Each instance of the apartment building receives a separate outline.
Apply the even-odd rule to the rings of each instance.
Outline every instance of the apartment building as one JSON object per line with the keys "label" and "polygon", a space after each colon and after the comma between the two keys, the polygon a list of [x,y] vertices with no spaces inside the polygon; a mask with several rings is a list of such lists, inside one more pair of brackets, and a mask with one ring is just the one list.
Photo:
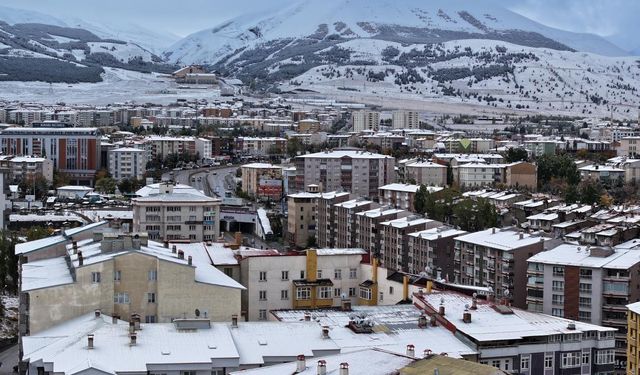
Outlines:
{"label": "apartment building", "polygon": [[585,179],[592,179],[600,182],[606,185],[610,186],[620,181],[625,182],[625,170],[614,166],[606,165],[588,165],[578,169],[582,178]]}
{"label": "apartment building", "polygon": [[299,254],[262,254],[254,255],[249,252],[240,257],[241,283],[247,287],[242,297],[242,309],[247,312],[246,319],[250,321],[259,320],[267,320],[269,312],[275,310],[304,308],[304,309],[340,307],[344,299],[356,306],[357,301],[357,290],[359,282],[359,265],[366,252],[361,249],[311,249]]}
{"label": "apartment building", "polygon": [[273,137],[266,137],[262,138],[252,137],[237,137],[235,143],[235,150],[238,154],[252,156],[282,155],[285,154],[287,144],[287,140],[285,138]]}
{"label": "apartment building", "polygon": [[128,147],[123,147],[121,148],[111,149],[107,152],[108,156],[108,169],[111,176],[115,179],[119,181],[123,179],[141,179],[145,176],[147,160],[147,152],[143,149]]}
{"label": "apartment building", "polygon": [[490,365],[508,373],[535,375],[560,374],[613,374],[615,369],[614,349],[615,345],[614,337],[615,329],[572,320],[533,313],[493,301],[460,294],[455,292],[443,291],[428,293],[414,293],[413,298],[414,304],[423,311],[427,320],[446,327],[457,335],[461,335],[478,354],[477,360],[482,364]]}
{"label": "apartment building", "polygon": [[12,183],[17,183],[24,180],[34,179],[40,176],[44,177],[49,183],[53,183],[53,161],[43,157],[21,156],[4,156],[0,156],[0,169],[6,171],[6,181]]}
{"label": "apartment building", "polygon": [[100,165],[100,147],[101,137],[97,128],[6,128],[0,132],[0,149],[3,155],[28,156],[34,156],[46,158],[53,162],[53,169],[66,174],[74,184],[91,186],[94,182],[96,171]]}
{"label": "apartment building", "polygon": [[331,192],[327,193],[321,193],[317,200],[317,219],[316,234],[318,247],[323,248],[335,248],[337,231],[334,225],[335,221],[335,212],[333,206],[338,203],[344,202],[349,200],[351,194],[344,192]]}
{"label": "apartment building", "polygon": [[151,240],[200,242],[216,240],[220,235],[220,200],[201,195],[189,193],[174,193],[172,184],[160,184],[160,194],[132,199],[133,213],[133,230],[147,232]]}
{"label": "apartment building", "polygon": [[639,245],[633,240],[614,248],[563,244],[553,249],[536,254],[528,260],[527,304],[529,310],[580,321],[616,328],[616,363],[618,368],[622,368],[626,365],[627,331],[627,315],[625,306],[640,299],[640,289],[636,286],[640,280],[640,259],[638,255]]}
{"label": "apartment building", "polygon": [[251,197],[258,199],[264,198],[279,201],[282,197],[283,192],[282,167],[266,163],[252,163],[241,166],[242,176],[242,189]]}
{"label": "apartment building", "polygon": [[503,177],[504,171],[504,164],[467,163],[459,165],[453,168],[454,172],[454,180],[462,187],[491,186],[497,183],[502,183],[504,179]]}
{"label": "apartment building", "polygon": [[409,262],[407,272],[414,274],[419,274],[424,272],[430,277],[437,279],[453,280],[455,266],[454,257],[454,253],[455,238],[468,232],[445,226],[428,229],[407,234],[407,245]]}
{"label": "apartment building", "polygon": [[[125,233],[93,231],[93,238],[82,241],[70,241],[63,248],[64,256],[46,256],[41,259],[22,262],[21,283],[21,335],[36,333],[55,325],[96,310],[127,320],[134,319],[148,323],[167,322],[186,316],[193,317],[194,311],[212,320],[227,320],[231,315],[240,313],[240,294],[243,287],[207,262],[201,254],[186,253],[175,246],[171,247],[148,241],[145,233]],[[51,247],[41,247],[41,253],[49,252]]]}
{"label": "apartment building", "polygon": [[213,145],[211,140],[206,138],[197,138],[195,142],[196,148],[196,153],[199,155],[200,159],[208,159],[212,157],[213,153]]}
{"label": "apartment building", "polygon": [[366,211],[375,207],[377,205],[373,202],[360,198],[334,204],[333,207],[334,212],[333,217],[333,221],[331,225],[335,230],[335,247],[340,248],[352,248],[356,246],[357,242],[357,237],[355,215],[359,212]]}
{"label": "apartment building", "polygon": [[403,210],[414,211],[415,196],[420,187],[419,185],[392,183],[393,184],[386,185],[379,188],[379,202],[384,205],[388,205]]}
{"label": "apartment building", "polygon": [[407,181],[413,180],[418,185],[436,186],[447,187],[447,167],[443,165],[429,161],[415,161],[405,165],[406,177]]}
{"label": "apartment building", "polygon": [[526,309],[527,259],[544,250],[545,238],[517,231],[511,228],[491,228],[486,230],[455,237],[454,268],[454,279],[456,283],[467,285],[492,288],[497,298],[507,298],[514,306]]}
{"label": "apartment building", "polygon": [[636,159],[634,158],[640,157],[640,136],[632,136],[630,137],[624,137],[619,140],[620,145],[616,150],[618,156],[622,156]]}
{"label": "apartment building", "polygon": [[627,359],[626,374],[630,375],[637,374],[640,364],[640,353],[639,348],[640,342],[640,338],[639,334],[640,330],[640,301],[627,305],[627,315],[628,319],[627,332]]}
{"label": "apartment building", "polygon": [[309,244],[310,237],[314,239],[313,242],[317,242],[316,235],[317,212],[316,214],[317,200],[321,194],[315,193],[302,192],[304,193],[289,194],[287,197],[287,240],[290,246],[298,248],[306,248]]}
{"label": "apartment building", "polygon": [[311,134],[317,133],[318,132],[322,130],[321,124],[318,120],[312,119],[299,120],[297,129],[298,133]]}
{"label": "apartment building", "polygon": [[387,221],[380,224],[380,246],[379,251],[375,251],[374,255],[382,260],[382,264],[385,268],[407,272],[409,268],[409,264],[413,263],[413,259],[409,256],[408,240],[407,234],[441,226],[441,223],[433,220],[427,219],[419,215],[414,215]]}
{"label": "apartment building", "polygon": [[532,192],[537,191],[537,165],[526,162],[517,162],[504,165],[504,182],[506,186],[516,188],[524,188]]}
{"label": "apartment building", "polygon": [[353,131],[356,132],[361,132],[366,130],[377,131],[379,130],[380,120],[380,116],[379,112],[369,111],[357,111],[352,113]]}
{"label": "apartment building", "polygon": [[419,113],[414,111],[394,111],[392,115],[392,123],[393,129],[420,129],[420,120]]}
{"label": "apartment building", "polygon": [[406,211],[386,206],[356,213],[355,218],[356,238],[357,240],[356,247],[364,249],[368,254],[372,254],[378,251],[380,247],[381,235],[381,223],[394,220],[411,214]]}
{"label": "apartment building", "polygon": [[358,196],[373,198],[378,196],[378,188],[395,181],[395,158],[389,156],[362,151],[350,150],[336,150],[304,155],[294,158],[297,172],[296,181],[296,190],[303,191],[307,185],[315,184],[320,186],[321,191],[348,191]]}

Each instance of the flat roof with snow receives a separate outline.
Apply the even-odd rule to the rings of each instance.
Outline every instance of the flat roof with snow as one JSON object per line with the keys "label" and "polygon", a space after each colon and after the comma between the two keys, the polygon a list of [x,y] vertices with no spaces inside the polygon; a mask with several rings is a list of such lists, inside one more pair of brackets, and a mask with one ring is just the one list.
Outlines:
{"label": "flat roof with snow", "polygon": [[487,247],[502,250],[509,251],[534,244],[544,239],[544,237],[534,236],[530,234],[521,232],[511,229],[490,228],[490,229],[467,234],[455,238],[455,240],[463,242]]}

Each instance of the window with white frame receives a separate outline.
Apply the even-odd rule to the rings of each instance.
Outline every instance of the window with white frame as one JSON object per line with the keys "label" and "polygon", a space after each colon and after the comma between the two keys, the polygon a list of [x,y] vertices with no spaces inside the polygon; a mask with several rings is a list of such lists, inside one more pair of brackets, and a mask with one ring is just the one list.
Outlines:
{"label": "window with white frame", "polygon": [[128,304],[130,303],[129,296],[127,292],[119,292],[114,294],[114,303],[119,304]]}
{"label": "window with white frame", "polygon": [[355,297],[356,295],[356,288],[352,287],[348,289],[348,296],[351,297]]}
{"label": "window with white frame", "polygon": [[289,271],[281,271],[281,280],[285,281],[288,280],[289,280]]}
{"label": "window with white frame", "polygon": [[590,364],[590,360],[591,354],[590,352],[583,352],[582,355],[582,364],[584,365],[588,365]]}
{"label": "window with white frame", "polygon": [[562,353],[561,360],[561,367],[564,368],[572,368],[579,367],[581,364],[582,356],[580,352],[570,352],[566,353]]}
{"label": "window with white frame", "polygon": [[309,287],[298,287],[296,290],[296,299],[299,300],[306,300],[310,299],[311,288]]}
{"label": "window with white frame", "polygon": [[357,279],[357,269],[355,268],[350,268],[349,278],[352,279]]}
{"label": "window with white frame", "polygon": [[121,272],[120,270],[116,270],[115,272],[114,270],[114,281],[121,281]]}
{"label": "window with white frame", "polygon": [[318,298],[321,299],[328,299],[332,298],[331,295],[332,291],[332,287],[319,287],[317,293]]}
{"label": "window with white frame", "polygon": [[267,272],[265,271],[260,271],[259,274],[259,281],[263,282],[267,281]]}
{"label": "window with white frame", "polygon": [[266,309],[263,309],[259,310],[259,320],[267,320],[267,311]]}
{"label": "window with white frame", "polygon": [[361,287],[360,290],[360,298],[363,299],[367,300],[371,300],[371,289],[363,287]]}
{"label": "window with white frame", "polygon": [[613,349],[608,349],[606,350],[601,350],[597,351],[596,364],[613,364],[615,359],[615,353]]}
{"label": "window with white frame", "polygon": [[92,283],[100,283],[101,281],[101,273],[99,272],[93,272],[92,271],[91,276]]}
{"label": "window with white frame", "polygon": [[334,272],[334,279],[339,280],[342,278],[342,270],[340,269],[335,269]]}
{"label": "window with white frame", "polygon": [[156,294],[152,292],[148,293],[147,292],[147,297],[148,303],[156,303]]}
{"label": "window with white frame", "polygon": [[288,294],[288,290],[284,289],[286,290],[281,290],[281,300],[287,300],[289,299]]}
{"label": "window with white frame", "polygon": [[523,355],[521,356],[520,369],[521,370],[528,370],[530,367],[530,356],[526,355],[527,356]]}
{"label": "window with white frame", "polygon": [[554,362],[553,355],[545,355],[544,360],[544,368],[547,369],[553,368],[554,364]]}
{"label": "window with white frame", "polygon": [[148,279],[149,281],[153,281],[157,280],[157,270],[149,270],[148,273]]}
{"label": "window with white frame", "polygon": [[338,298],[341,297],[342,291],[341,293],[341,288],[334,288],[334,298]]}

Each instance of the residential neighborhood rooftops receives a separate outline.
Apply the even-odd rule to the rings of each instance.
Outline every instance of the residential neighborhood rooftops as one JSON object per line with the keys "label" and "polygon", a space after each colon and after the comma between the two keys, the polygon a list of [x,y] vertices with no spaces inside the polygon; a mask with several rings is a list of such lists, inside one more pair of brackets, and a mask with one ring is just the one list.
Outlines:
{"label": "residential neighborhood rooftops", "polygon": [[474,233],[467,234],[454,238],[458,241],[469,243],[496,249],[508,251],[534,244],[545,240],[545,237],[535,236],[527,233],[519,232],[513,229],[507,228],[500,229],[498,228],[492,228]]}

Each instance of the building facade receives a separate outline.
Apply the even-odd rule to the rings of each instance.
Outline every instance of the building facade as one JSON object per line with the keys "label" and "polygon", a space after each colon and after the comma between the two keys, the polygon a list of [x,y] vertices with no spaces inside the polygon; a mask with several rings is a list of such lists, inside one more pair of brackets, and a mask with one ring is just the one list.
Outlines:
{"label": "building facade", "polygon": [[115,179],[119,181],[125,179],[140,179],[144,178],[146,172],[147,152],[142,149],[126,147],[127,148],[119,148],[108,150],[108,166],[109,174]]}

